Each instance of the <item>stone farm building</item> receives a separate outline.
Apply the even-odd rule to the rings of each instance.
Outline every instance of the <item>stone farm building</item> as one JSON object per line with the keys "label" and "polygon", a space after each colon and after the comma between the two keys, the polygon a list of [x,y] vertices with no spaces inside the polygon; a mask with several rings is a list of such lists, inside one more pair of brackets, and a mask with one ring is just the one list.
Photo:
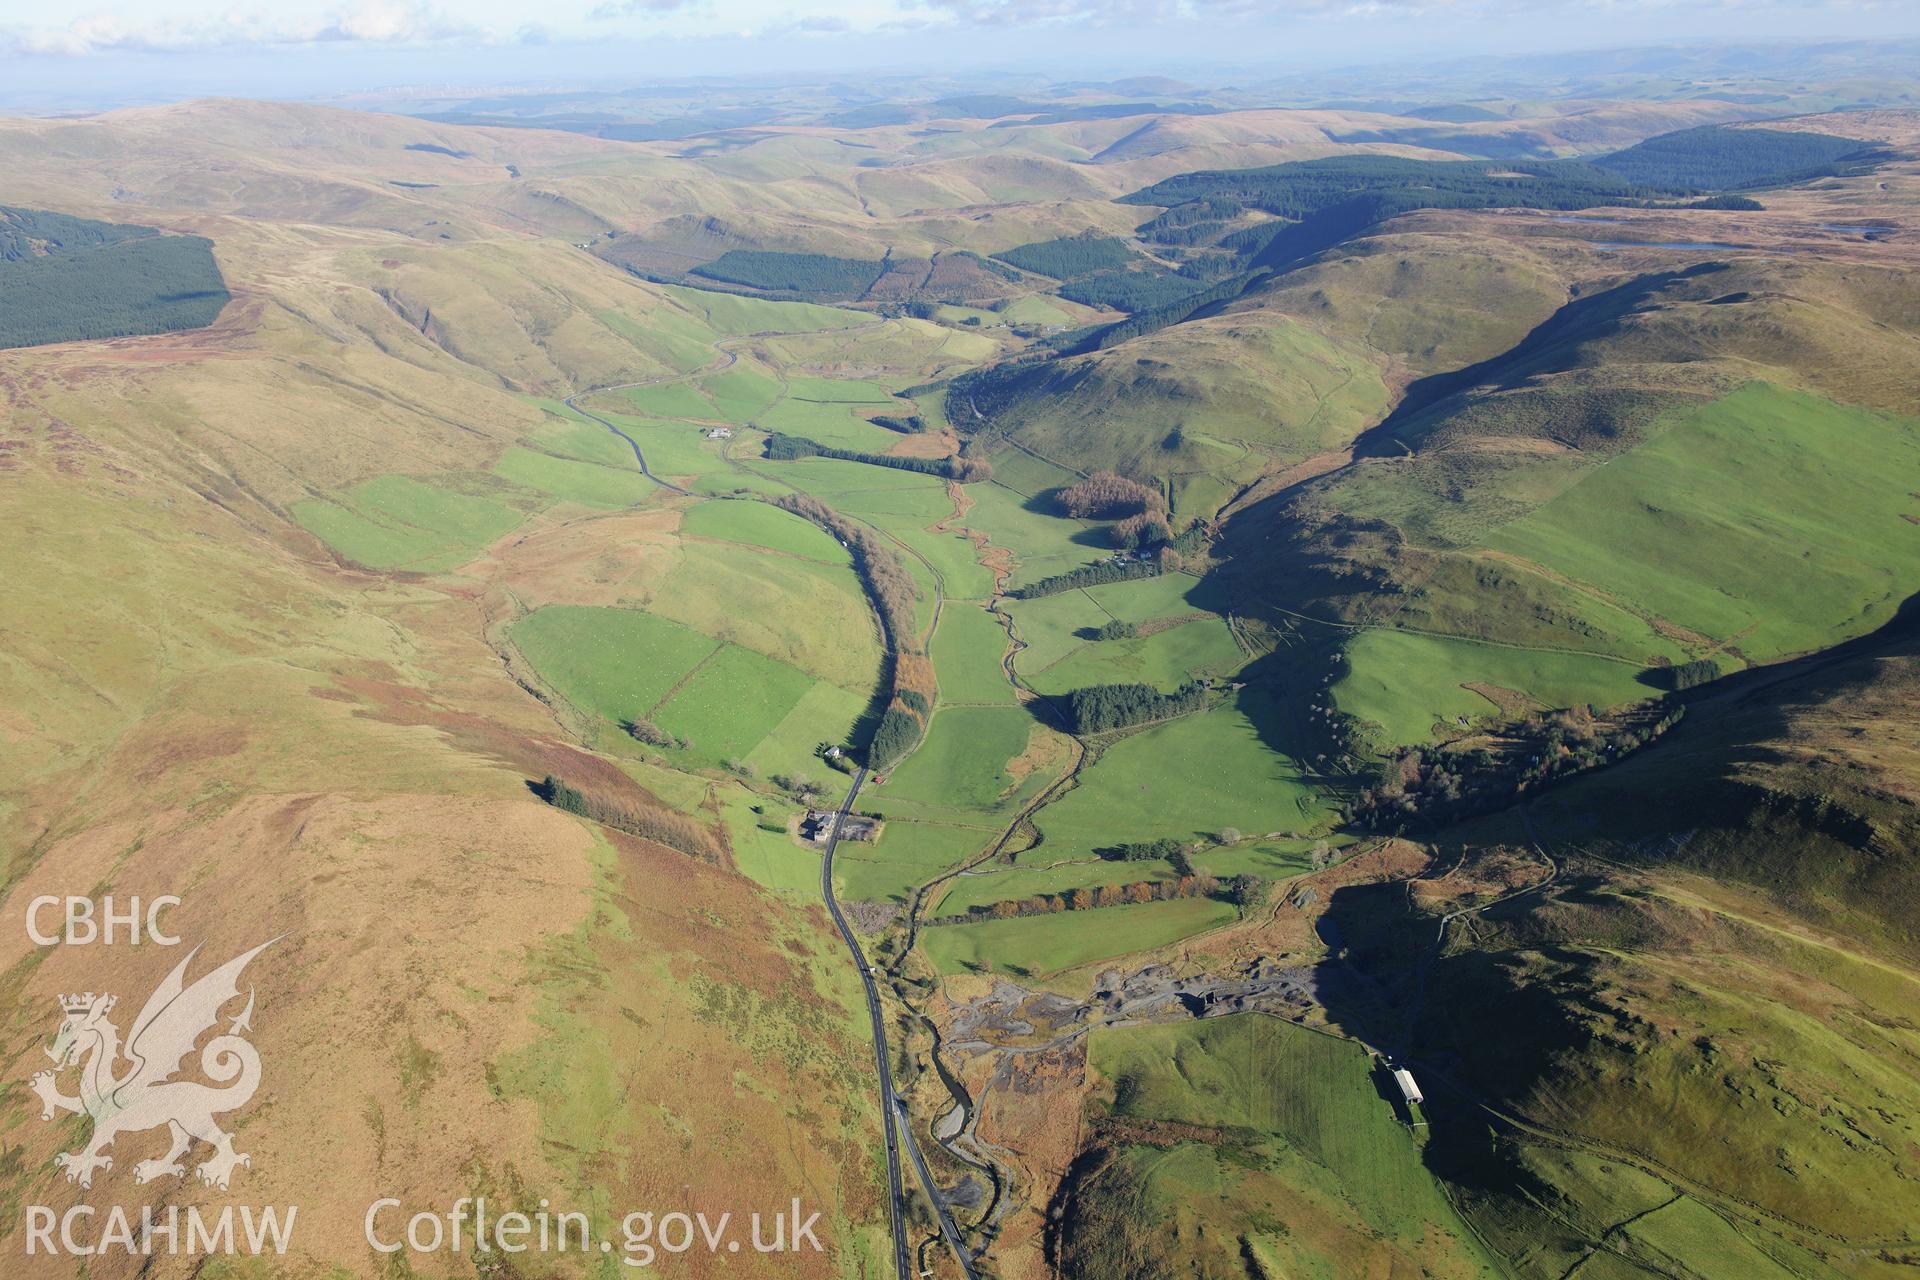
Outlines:
{"label": "stone farm building", "polygon": [[[878,838],[883,824],[879,819],[863,815],[849,813],[840,819],[839,839],[872,842]],[[801,838],[816,845],[825,846],[837,815],[834,811],[809,810],[800,822],[799,831]]]}

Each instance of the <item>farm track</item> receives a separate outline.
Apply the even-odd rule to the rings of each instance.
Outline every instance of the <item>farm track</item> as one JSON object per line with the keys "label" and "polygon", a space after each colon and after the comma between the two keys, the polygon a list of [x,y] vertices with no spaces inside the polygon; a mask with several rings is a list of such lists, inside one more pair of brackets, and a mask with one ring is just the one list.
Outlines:
{"label": "farm track", "polygon": [[[977,1102],[958,1084],[958,1078],[941,1058],[942,1042],[930,1019],[919,1009],[912,1010],[935,1035],[929,1053],[933,1066],[966,1118],[959,1132],[939,1143],[956,1161],[991,1175],[993,1198],[977,1226],[991,1232],[1012,1205],[1013,1176],[1009,1168],[990,1151],[989,1144],[972,1133],[979,1117]],[[906,937],[888,971],[896,975],[917,942],[922,912],[934,891],[948,882],[1000,857],[1014,837],[1031,824],[1031,817],[1074,786],[1090,754],[1085,743],[1061,721],[1060,730],[1073,743],[1075,753],[1068,769],[1020,810],[986,851],[917,887],[906,911]],[[1060,720],[1052,704],[1022,685],[1013,665],[1015,657],[1026,647],[1009,616],[995,612],[1006,628],[1008,646],[1001,659],[1001,670],[1018,697],[1023,692],[1038,701],[1056,721]],[[963,1138],[970,1140],[980,1154],[977,1158],[960,1149],[957,1143]],[[936,583],[945,581],[936,573]]]}

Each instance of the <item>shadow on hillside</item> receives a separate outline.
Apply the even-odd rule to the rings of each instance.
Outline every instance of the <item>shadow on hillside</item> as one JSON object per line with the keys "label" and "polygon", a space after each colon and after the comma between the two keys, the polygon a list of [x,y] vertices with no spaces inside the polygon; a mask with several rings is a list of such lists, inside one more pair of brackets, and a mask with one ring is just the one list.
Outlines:
{"label": "shadow on hillside", "polygon": [[1061,486],[1042,490],[1030,496],[1025,497],[1020,505],[1020,509],[1029,513],[1060,519],[1067,518],[1061,510],[1059,496],[1065,486]]}
{"label": "shadow on hillside", "polygon": [[1512,384],[1542,369],[1556,349],[1571,342],[1592,340],[1617,326],[1625,317],[1658,304],[1661,293],[1678,283],[1729,269],[1725,262],[1703,262],[1675,271],[1649,273],[1604,291],[1570,301],[1534,328],[1515,346],[1485,360],[1454,371],[1430,375],[1414,381],[1388,417],[1356,438],[1354,457],[1394,457],[1405,451],[1402,435],[1427,410],[1445,398],[1475,386],[1490,383]]}
{"label": "shadow on hillside", "polygon": [[[1513,1132],[1482,1106],[1525,1116],[1543,1099],[1557,1098],[1595,1062],[1628,1061],[1646,1035],[1652,1011],[1621,1002],[1615,956],[1686,948],[1688,935],[1642,890],[1637,868],[1679,867],[1765,892],[1784,910],[1831,928],[1836,918],[1800,891],[1807,884],[1884,924],[1888,936],[1916,936],[1920,907],[1911,898],[1913,840],[1850,812],[1848,791],[1811,785],[1833,768],[1805,738],[1800,709],[1842,706],[1841,732],[1872,734],[1880,710],[1898,715],[1901,690],[1914,687],[1910,667],[1889,671],[1887,661],[1920,658],[1920,597],[1912,597],[1877,631],[1823,653],[1722,678],[1680,695],[1690,712],[1673,730],[1626,761],[1545,790],[1528,807],[1473,819],[1430,839],[1436,868],[1472,867],[1483,851],[1543,842],[1558,870],[1551,885],[1454,921],[1441,947],[1439,918],[1398,881],[1341,886],[1331,894],[1317,928],[1328,953],[1314,968],[1314,989],[1332,1027],[1409,1066],[1427,1098],[1421,1110],[1431,1127],[1423,1161],[1470,1205],[1489,1195],[1520,1203],[1552,1192],[1534,1179],[1505,1140]],[[1757,764],[1785,771],[1780,786],[1757,786],[1742,769]],[[1870,777],[1854,803],[1874,804]]]}

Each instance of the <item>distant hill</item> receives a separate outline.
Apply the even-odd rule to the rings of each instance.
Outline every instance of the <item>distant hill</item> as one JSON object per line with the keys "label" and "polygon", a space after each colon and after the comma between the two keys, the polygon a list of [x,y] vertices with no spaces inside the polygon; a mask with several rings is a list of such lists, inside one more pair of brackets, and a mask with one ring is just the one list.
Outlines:
{"label": "distant hill", "polygon": [[1722,126],[1708,126],[1663,135],[1595,160],[1595,164],[1641,185],[1723,191],[1779,186],[1868,168],[1890,157],[1886,148],[1854,139],[1810,132]]}

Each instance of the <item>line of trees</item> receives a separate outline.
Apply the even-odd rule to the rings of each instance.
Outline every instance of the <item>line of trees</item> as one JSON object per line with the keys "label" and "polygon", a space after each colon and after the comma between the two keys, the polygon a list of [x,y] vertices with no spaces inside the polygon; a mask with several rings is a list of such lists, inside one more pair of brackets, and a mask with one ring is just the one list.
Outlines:
{"label": "line of trees", "polygon": [[1163,694],[1152,685],[1141,683],[1123,683],[1092,686],[1075,690],[1068,697],[1070,721],[1081,734],[1109,732],[1134,725],[1184,714],[1200,709],[1205,703],[1205,686],[1196,681],[1189,681],[1171,694]]}
{"label": "line of trees", "polygon": [[793,461],[816,456],[939,476],[960,483],[976,483],[991,479],[991,467],[984,459],[963,457],[957,454],[941,458],[928,458],[878,454],[823,445],[808,438],[775,432],[768,436],[765,455],[771,461]]}
{"label": "line of trees", "polygon": [[1454,749],[1445,744],[1400,748],[1386,760],[1378,784],[1361,792],[1353,814],[1358,824],[1381,831],[1428,829],[1507,807],[1522,795],[1551,782],[1614,762],[1666,734],[1684,716],[1684,705],[1660,699],[1640,706],[1616,721],[1600,721],[1585,709],[1570,709],[1530,717],[1500,729],[1501,749]]}
{"label": "line of trees", "polygon": [[1170,861],[1184,857],[1184,845],[1172,837],[1162,837],[1149,841],[1131,842],[1095,848],[1095,855],[1107,861],[1143,861],[1160,859]]}
{"label": "line of trees", "polygon": [[918,649],[915,627],[916,586],[900,558],[871,528],[845,517],[816,498],[802,494],[784,494],[767,499],[775,505],[823,527],[851,550],[855,568],[880,617],[889,653],[890,698],[866,750],[868,768],[883,773],[908,755],[923,737],[931,711],[931,698],[910,682],[910,675],[926,666],[925,662],[911,663],[904,658]]}
{"label": "line of trees", "polygon": [[1214,877],[1198,874],[1187,874],[1168,879],[1140,881],[1122,885],[1092,886],[1036,895],[1029,898],[974,905],[965,913],[937,918],[929,923],[948,924],[1014,918],[1186,898],[1212,896],[1222,892],[1222,883]]}
{"label": "line of trees", "polygon": [[1155,576],[1161,572],[1157,565],[1146,561],[1113,559],[1084,566],[1042,579],[1008,593],[1015,599],[1034,599],[1066,591]]}
{"label": "line of trees", "polygon": [[549,773],[538,789],[543,799],[555,807],[628,834],[673,848],[690,856],[715,863],[721,860],[721,847],[711,831],[686,816],[646,806],[630,798],[611,795],[591,786],[579,786]]}
{"label": "line of trees", "polygon": [[1667,687],[1674,691],[1683,691],[1706,684],[1719,677],[1720,669],[1716,661],[1710,658],[1702,658],[1678,664],[1665,669]]}
{"label": "line of trees", "polygon": [[642,743],[660,748],[672,748],[685,749],[690,744],[685,739],[669,733],[645,717],[633,717],[624,722],[623,727],[629,736]]}
{"label": "line of trees", "polygon": [[717,259],[692,269],[694,275],[757,289],[808,296],[825,300],[859,299],[877,280],[888,265],[884,260],[849,259],[819,254],[729,249]]}
{"label": "line of trees", "polygon": [[918,591],[902,560],[874,529],[842,515],[817,498],[802,494],[783,494],[767,498],[772,504],[823,527],[853,553],[855,570],[873,598],[891,650],[911,649],[915,644],[915,607]]}

